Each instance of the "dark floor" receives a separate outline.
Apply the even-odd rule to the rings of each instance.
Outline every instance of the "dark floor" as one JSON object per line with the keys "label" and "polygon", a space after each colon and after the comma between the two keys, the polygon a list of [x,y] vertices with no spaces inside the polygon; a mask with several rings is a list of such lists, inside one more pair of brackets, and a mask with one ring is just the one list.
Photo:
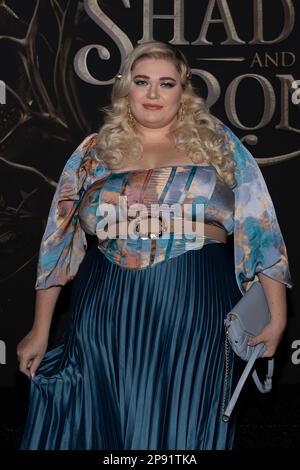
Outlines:
{"label": "dark floor", "polygon": [[286,385],[275,385],[270,393],[266,394],[261,394],[253,383],[252,379],[248,379],[248,384],[243,391],[238,404],[237,409],[239,416],[235,445],[236,449],[245,450],[292,450],[296,451],[300,450],[300,384]]}
{"label": "dark floor", "polygon": [[[236,409],[239,415],[235,446],[236,450],[300,450],[300,385],[275,385],[270,393],[263,395],[258,392],[250,378],[243,390]],[[1,418],[0,429],[0,450],[14,450],[18,448],[19,441],[24,423],[26,412],[28,386],[26,378],[21,380],[17,388],[0,388],[0,414]]]}

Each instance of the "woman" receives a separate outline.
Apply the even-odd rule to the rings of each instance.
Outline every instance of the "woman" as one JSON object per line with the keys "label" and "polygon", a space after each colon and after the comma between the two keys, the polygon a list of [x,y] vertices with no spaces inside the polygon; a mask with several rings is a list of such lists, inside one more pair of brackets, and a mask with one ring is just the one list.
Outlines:
{"label": "woman", "polygon": [[[266,341],[265,358],[273,355],[282,336],[286,322],[285,289],[291,285],[286,249],[266,185],[255,160],[231,130],[210,113],[203,99],[197,96],[190,81],[191,72],[183,54],[175,48],[161,42],[154,41],[137,46],[127,57],[113,87],[111,106],[107,106],[105,121],[98,134],[89,135],[69,158],[62,173],[50,210],[47,226],[41,243],[36,284],[36,307],[33,327],[17,347],[21,371],[31,378],[29,411],[20,449],[193,449],[229,449],[233,447],[235,419],[226,424],[222,420],[225,364],[223,323],[225,316],[256,276],[263,284],[272,314],[272,321],[253,342]],[[62,286],[73,279],[69,324],[59,345],[45,354],[53,311]],[[175,223],[179,221],[195,221],[193,227],[182,234]],[[234,233],[234,260],[226,244],[226,237]],[[139,220],[129,211],[135,204],[143,204]],[[233,388],[235,380],[232,353],[229,374],[229,385]],[[159,205],[164,215],[153,216],[152,204]],[[95,242],[87,250],[86,233],[95,236]],[[115,209],[106,218],[102,209],[107,207]],[[184,211],[172,214],[171,204]],[[124,221],[127,235],[123,235]]]}

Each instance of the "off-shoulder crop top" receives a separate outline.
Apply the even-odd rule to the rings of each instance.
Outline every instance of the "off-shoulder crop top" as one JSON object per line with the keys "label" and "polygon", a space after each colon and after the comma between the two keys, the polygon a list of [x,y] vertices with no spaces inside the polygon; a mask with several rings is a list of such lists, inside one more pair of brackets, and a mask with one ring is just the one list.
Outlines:
{"label": "off-shoulder crop top", "polygon": [[[213,165],[176,165],[157,168],[125,171],[118,173],[112,172],[104,163],[100,163],[93,158],[96,140],[96,134],[89,135],[71,155],[62,172],[51,206],[45,231],[41,242],[35,289],[43,289],[57,285],[63,285],[74,278],[87,249],[86,233],[97,236],[97,227],[103,216],[98,212],[99,204],[112,204],[117,208],[121,196],[125,197],[128,207],[135,203],[142,203],[148,208],[152,204],[169,207],[173,204],[188,205],[195,208],[190,214],[190,219],[194,220],[199,206],[205,222],[225,229],[228,234],[234,234],[234,256],[236,279],[241,292],[245,292],[247,282],[253,280],[257,273],[262,272],[272,278],[292,287],[286,249],[273,204],[261,172],[254,158],[233,132],[224,123],[222,126],[227,143],[234,151],[233,155],[236,162],[236,178],[237,184],[232,190],[219,175]],[[110,261],[125,269],[142,269],[170,259],[196,247],[195,243],[188,243],[185,237],[176,239],[171,233],[167,238],[160,237],[155,240],[128,237],[124,239],[116,238],[99,241],[98,247]],[[204,239],[204,245],[212,240]]]}
{"label": "off-shoulder crop top", "polygon": [[[87,233],[94,235],[98,233],[99,221],[103,218],[99,215],[99,204],[110,204],[114,207],[118,208],[120,204],[120,196],[126,199],[127,209],[137,207],[137,204],[142,204],[149,214],[156,204],[160,209],[162,214],[169,215],[171,220],[182,218],[183,210],[181,215],[168,211],[173,207],[189,209],[185,211],[185,219],[202,221],[205,212],[205,222],[220,226],[229,232],[233,230],[232,208],[234,203],[232,192],[217,177],[216,172],[212,166],[176,165],[155,169],[128,171],[117,173],[110,173],[107,177],[96,182],[89,188],[83,197],[78,210],[78,215],[81,227]],[[214,242],[212,238],[206,237],[193,241],[187,238],[187,233],[183,233],[181,238],[176,238],[176,232],[165,237],[161,236],[156,240],[139,238],[133,240],[129,235],[124,239],[116,238],[108,239],[99,243],[98,247],[110,261],[129,269],[142,269],[177,256],[190,249],[201,248],[204,244]],[[117,216],[112,212],[111,217],[111,224],[118,218],[118,209]],[[109,226],[110,221],[107,216]]]}

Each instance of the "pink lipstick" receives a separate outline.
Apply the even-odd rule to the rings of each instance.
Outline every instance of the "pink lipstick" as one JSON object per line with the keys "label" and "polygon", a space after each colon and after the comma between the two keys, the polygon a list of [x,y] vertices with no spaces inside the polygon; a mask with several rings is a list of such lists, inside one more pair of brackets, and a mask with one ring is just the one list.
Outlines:
{"label": "pink lipstick", "polygon": [[143,107],[147,108],[145,109],[154,110],[158,110],[162,108],[162,106],[158,105],[148,104],[144,104]]}

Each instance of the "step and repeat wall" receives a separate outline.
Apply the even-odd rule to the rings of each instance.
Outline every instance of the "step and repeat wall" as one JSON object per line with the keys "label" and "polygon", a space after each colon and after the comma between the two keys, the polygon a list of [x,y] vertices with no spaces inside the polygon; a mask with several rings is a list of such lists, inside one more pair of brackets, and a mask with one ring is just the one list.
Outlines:
{"label": "step and repeat wall", "polygon": [[[261,168],[273,200],[277,215],[287,246],[294,288],[288,291],[288,328],[276,355],[276,380],[280,383],[300,383],[300,321],[298,312],[300,279],[299,238],[297,227],[298,204],[300,200],[300,109],[300,72],[299,67],[300,3],[296,0],[149,0],[25,0],[0,1],[0,259],[0,386],[16,386],[19,376],[15,346],[31,327],[34,310],[35,293],[34,288],[39,245],[58,178],[68,157],[84,137],[101,126],[101,107],[109,103],[112,85],[124,57],[136,45],[155,39],[177,46],[186,55],[192,69],[192,81],[200,95],[205,98],[213,114],[231,127],[255,157]],[[50,345],[55,343],[68,317],[69,284],[63,290],[56,309]]]}

